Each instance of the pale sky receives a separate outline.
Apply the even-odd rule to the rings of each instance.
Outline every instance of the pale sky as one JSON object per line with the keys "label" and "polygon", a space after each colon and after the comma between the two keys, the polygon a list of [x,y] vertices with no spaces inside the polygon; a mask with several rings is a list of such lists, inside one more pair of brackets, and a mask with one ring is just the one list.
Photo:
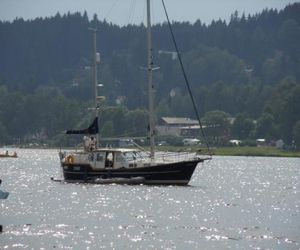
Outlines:
{"label": "pale sky", "polygon": [[[146,0],[0,0],[0,20],[12,21],[16,18],[32,19],[39,17],[53,16],[59,11],[61,15],[69,11],[73,13],[78,11],[83,13],[86,10],[90,19],[95,14],[97,14],[99,20],[105,19],[110,22],[120,25],[125,25],[129,23],[135,23],[139,24],[145,21],[146,14],[145,13]],[[198,19],[208,24],[213,20],[217,20],[220,18],[227,21],[230,19],[230,15],[237,10],[241,14],[256,14],[266,8],[270,9],[275,8],[279,10],[283,9],[288,4],[300,1],[286,0],[164,0],[171,20],[195,22]],[[161,0],[151,0],[152,4],[152,15],[153,23],[162,22],[166,21],[163,11]]]}

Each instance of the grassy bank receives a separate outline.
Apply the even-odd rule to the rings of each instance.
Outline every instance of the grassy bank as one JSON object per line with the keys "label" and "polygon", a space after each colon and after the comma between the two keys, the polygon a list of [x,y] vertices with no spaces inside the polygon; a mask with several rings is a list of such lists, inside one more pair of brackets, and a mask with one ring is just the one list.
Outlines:
{"label": "grassy bank", "polygon": [[[276,157],[300,157],[300,151],[293,151],[281,150],[274,147],[248,147],[244,146],[246,147],[224,147],[212,148],[211,150],[213,154],[213,155],[230,156],[255,156]],[[159,148],[162,150],[171,151],[196,151],[200,149],[197,147],[177,147],[165,146],[167,147],[163,147]],[[202,154],[207,152],[206,148],[201,150]]]}
{"label": "grassy bank", "polygon": [[272,147],[224,147],[222,148],[214,148],[213,151],[215,155],[221,155],[242,156],[260,156],[279,157],[300,157],[300,151],[292,151],[282,150]]}

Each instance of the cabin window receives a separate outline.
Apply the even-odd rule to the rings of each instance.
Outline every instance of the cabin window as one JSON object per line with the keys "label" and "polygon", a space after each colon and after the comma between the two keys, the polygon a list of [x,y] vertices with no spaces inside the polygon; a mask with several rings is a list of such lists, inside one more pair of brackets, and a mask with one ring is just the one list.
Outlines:
{"label": "cabin window", "polygon": [[97,153],[96,157],[96,161],[100,161],[103,162],[104,160],[104,154],[102,153]]}
{"label": "cabin window", "polygon": [[135,161],[136,160],[136,156],[135,156],[134,152],[127,152],[125,153],[124,154],[124,155],[127,161]]}
{"label": "cabin window", "polygon": [[131,163],[130,162],[129,167],[136,167],[138,165],[135,163]]}
{"label": "cabin window", "polygon": [[123,154],[119,153],[117,153],[115,157],[116,157],[116,162],[124,162],[125,160]]}
{"label": "cabin window", "polygon": [[90,153],[88,157],[89,161],[94,161],[94,154],[92,153]]}

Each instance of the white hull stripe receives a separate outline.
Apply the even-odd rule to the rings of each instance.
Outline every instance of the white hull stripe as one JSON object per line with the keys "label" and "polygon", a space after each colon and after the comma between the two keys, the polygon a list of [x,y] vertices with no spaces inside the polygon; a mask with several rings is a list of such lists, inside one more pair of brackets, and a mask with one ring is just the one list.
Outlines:
{"label": "white hull stripe", "polygon": [[111,172],[108,170],[109,171],[101,172],[92,172],[74,171],[64,171],[64,173],[69,174],[76,174],[91,175],[108,174],[126,175],[130,175],[134,174],[137,175],[141,174],[145,175],[146,174],[169,174],[178,173],[182,172],[178,170],[176,171],[170,171],[148,172]]}

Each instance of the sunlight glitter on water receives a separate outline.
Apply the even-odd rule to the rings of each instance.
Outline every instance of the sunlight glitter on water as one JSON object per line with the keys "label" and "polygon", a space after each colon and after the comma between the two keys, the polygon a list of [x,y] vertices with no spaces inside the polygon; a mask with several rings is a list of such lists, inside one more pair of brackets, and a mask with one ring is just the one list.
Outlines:
{"label": "sunlight glitter on water", "polygon": [[59,162],[56,150],[24,150],[18,152],[19,158],[1,162],[1,178],[3,182],[1,188],[10,192],[9,199],[1,201],[1,221],[5,230],[0,236],[0,249],[47,249],[51,248],[66,249],[101,249],[105,248],[126,249],[277,249],[299,249],[300,221],[299,173],[300,159],[240,157],[216,157],[204,168],[197,168],[188,187],[166,186],[145,186],[70,184],[51,182],[50,177],[60,178]]}

